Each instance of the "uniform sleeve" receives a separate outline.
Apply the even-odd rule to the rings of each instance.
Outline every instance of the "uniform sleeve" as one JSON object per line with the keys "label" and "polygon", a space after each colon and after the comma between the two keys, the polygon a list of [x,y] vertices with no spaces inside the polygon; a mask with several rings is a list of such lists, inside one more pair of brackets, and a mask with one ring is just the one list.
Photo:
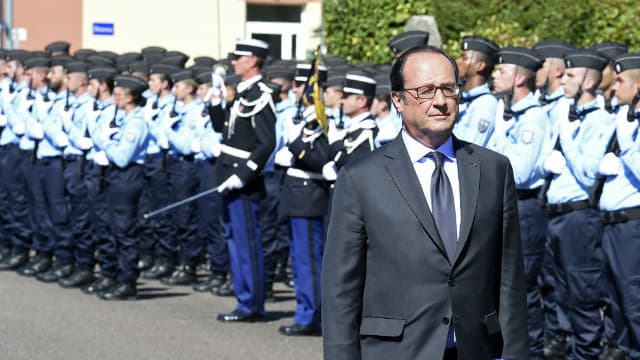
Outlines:
{"label": "uniform sleeve", "polygon": [[[569,167],[575,179],[584,186],[588,187],[592,186],[598,174],[599,165],[605,153],[608,142],[612,135],[614,128],[610,126],[597,125],[587,129],[582,139],[581,143],[569,138],[561,138],[562,149]],[[597,119],[605,123],[606,119]]]}
{"label": "uniform sleeve", "polygon": [[623,164],[633,175],[639,182],[640,180],[640,136],[638,136],[633,146],[625,150],[620,153],[620,158]]}
{"label": "uniform sleeve", "polygon": [[323,167],[329,160],[329,146],[325,136],[321,136],[312,143],[308,142],[306,143],[302,141],[302,137],[297,138],[295,141],[288,146],[290,152],[292,153],[295,160],[294,167],[301,167],[304,169],[308,169],[314,172],[321,172]]}
{"label": "uniform sleeve", "polygon": [[236,169],[236,173],[245,184],[258,176],[260,171],[265,165],[270,155],[275,147],[275,115],[270,106],[266,105],[262,110],[255,115],[253,120],[256,139],[256,146],[247,160],[245,166],[241,166]]}
{"label": "uniform sleeve", "polygon": [[63,131],[62,124],[62,120],[60,114],[57,112],[61,110],[60,106],[56,106],[51,109],[49,114],[45,119],[42,125],[44,133],[45,138],[54,146],[60,148],[64,145],[59,142],[62,137],[67,137],[66,133]]}
{"label": "uniform sleeve", "polygon": [[497,108],[497,100],[491,95],[484,95],[477,99],[478,104],[473,108],[471,128],[470,130],[472,134],[467,133],[466,135],[470,138],[469,141],[484,147],[488,143],[493,131]]}
{"label": "uniform sleeve", "polygon": [[348,360],[361,358],[359,343],[359,331],[365,275],[366,246],[367,238],[361,205],[357,198],[357,190],[347,167],[339,174],[335,189],[322,267],[321,284],[323,304],[322,309],[322,326],[324,358],[334,360]]}
{"label": "uniform sleeve", "polygon": [[85,137],[86,130],[87,124],[87,118],[85,108],[88,105],[84,104],[84,105],[74,110],[73,120],[74,120],[69,129],[68,135],[70,144],[76,149],[80,149],[79,140]]}
{"label": "uniform sleeve", "polygon": [[196,116],[199,116],[193,112],[195,111],[190,111],[185,113],[180,120],[181,124],[178,130],[166,129],[166,135],[170,144],[178,150],[182,154],[191,154],[191,143],[196,137]]}
{"label": "uniform sleeve", "polygon": [[224,123],[227,117],[227,112],[222,103],[215,105],[209,105],[209,113],[212,124],[215,131],[222,134],[224,127]]}
{"label": "uniform sleeve", "polygon": [[124,168],[131,162],[138,148],[142,146],[147,135],[147,128],[144,120],[140,119],[139,121],[130,121],[122,130],[121,128],[122,133],[119,140],[112,140],[105,145],[104,151],[110,161],[119,167]]}

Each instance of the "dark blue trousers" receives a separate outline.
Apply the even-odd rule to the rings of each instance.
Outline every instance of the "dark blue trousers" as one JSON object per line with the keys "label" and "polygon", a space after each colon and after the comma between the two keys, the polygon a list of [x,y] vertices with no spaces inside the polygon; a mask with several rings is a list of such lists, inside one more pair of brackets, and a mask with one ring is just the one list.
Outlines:
{"label": "dark blue trousers", "polygon": [[324,246],[324,227],[322,218],[312,218],[290,217],[291,233],[290,251],[291,259],[291,264],[295,285],[297,305],[294,317],[295,324],[320,328],[321,324],[321,273],[322,257]]}
{"label": "dark blue trousers", "polygon": [[569,343],[569,359],[592,359],[597,357],[601,350],[601,341],[603,325],[600,311],[603,306],[605,286],[603,268],[603,257],[601,245],[602,231],[602,224],[598,211],[594,209],[583,209],[552,217],[549,222],[548,229],[548,234],[558,251],[561,269],[565,279],[566,289],[561,290],[562,298],[558,300],[568,317],[573,331]]}
{"label": "dark blue trousers", "polygon": [[20,150],[17,145],[6,145],[3,150],[0,159],[1,175],[0,186],[4,189],[0,191],[5,197],[5,204],[3,217],[4,227],[6,234],[5,242],[7,247],[12,248],[12,254],[15,255],[26,253],[31,245],[32,229],[29,222],[28,191],[25,182],[24,174],[21,167],[23,159],[26,153]]}
{"label": "dark blue trousers", "polygon": [[92,270],[95,264],[94,259],[94,248],[91,234],[92,232],[90,217],[90,206],[86,184],[84,180],[84,174],[85,169],[81,170],[86,164],[81,161],[79,157],[66,160],[64,173],[66,190],[68,196],[71,224],[71,228],[73,232],[74,253],[74,257],[77,267],[83,270]]}
{"label": "dark blue trousers", "polygon": [[[171,221],[176,230],[175,236],[160,240],[161,248],[166,249],[170,249],[172,253],[178,254],[178,264],[196,266],[203,251],[204,244],[196,234],[197,230],[196,215],[196,204],[192,202],[174,209],[170,213]],[[198,180],[195,175],[195,166],[193,161],[183,160],[171,158],[168,163],[168,170],[169,186],[171,197],[171,202],[182,200],[195,194],[198,184]]]}
{"label": "dark blue trousers", "polygon": [[40,159],[40,179],[44,195],[46,209],[51,223],[50,229],[45,230],[47,238],[45,249],[53,249],[54,254],[58,263],[63,264],[74,263],[74,245],[73,232],[70,219],[69,208],[70,208],[68,199],[66,195],[64,171],[64,160],[60,157],[47,157]]}
{"label": "dark blue trousers", "polygon": [[31,248],[38,252],[47,256],[51,255],[42,252],[42,247],[45,230],[50,229],[50,221],[46,210],[44,196],[40,179],[39,165],[37,161],[33,159],[31,152],[27,152],[23,157],[21,167],[24,177],[28,207],[28,221],[29,225],[32,230],[32,243]]}
{"label": "dark blue trousers", "polygon": [[[109,237],[110,229],[110,219],[107,205],[106,182],[107,167],[102,167],[92,162],[88,162],[86,167],[84,180],[87,188],[87,195],[89,202],[89,213],[92,230],[91,239],[93,248],[97,250],[97,261],[99,264],[101,276],[115,279],[117,272],[117,256],[115,243],[111,242]],[[79,264],[87,264],[87,266],[94,263],[93,254],[83,253],[88,257],[79,258],[76,255],[76,262]]]}
{"label": "dark blue trousers", "polygon": [[622,328],[616,329],[621,336],[617,345],[632,359],[640,359],[640,262],[637,257],[640,252],[640,220],[631,220],[620,223],[607,225],[604,227],[602,248],[606,263],[610,298],[620,308],[623,322],[615,325]]}
{"label": "dark blue trousers", "polygon": [[[142,254],[153,254],[159,259],[172,262],[176,261],[177,250],[171,241],[175,240],[176,233],[175,228],[171,222],[171,216],[170,212],[165,212],[146,221],[140,220],[141,233],[140,250]],[[163,169],[163,159],[162,152],[148,156],[144,164],[145,182],[144,192],[140,205],[141,213],[158,209],[167,205],[171,202],[172,197],[169,189],[169,180],[167,169]]]}
{"label": "dark blue trousers", "polygon": [[259,222],[259,201],[237,198],[225,199],[232,232],[232,236],[228,244],[232,276],[235,294],[238,302],[237,310],[248,313],[264,314],[264,261]]}
{"label": "dark blue trousers", "polygon": [[[198,227],[197,234],[201,243],[206,245],[207,252],[209,257],[210,270],[212,274],[226,274],[229,270],[229,254],[227,244],[227,236],[224,224],[224,207],[222,197],[217,191],[205,197],[201,198],[196,202],[197,212],[197,221]],[[198,180],[198,192],[206,191],[215,186],[213,174],[215,159],[209,159],[205,160],[197,160],[195,166],[196,175]]]}
{"label": "dark blue trousers", "polygon": [[277,166],[274,172],[264,172],[264,182],[267,195],[261,202],[260,206],[262,239],[265,259],[265,279],[268,284],[272,284],[275,274],[275,270],[278,262],[286,262],[288,254],[288,249],[290,236],[289,231],[289,221],[287,217],[282,215],[279,210],[280,196],[283,179],[285,175],[285,169]]}
{"label": "dark blue trousers", "polygon": [[522,200],[518,200],[518,205],[520,228],[524,260],[527,291],[527,304],[529,320],[529,336],[530,354],[533,359],[542,359],[543,353],[544,327],[544,317],[541,300],[540,288],[538,279],[541,273],[545,247],[548,216],[545,210],[540,207],[536,198]]}
{"label": "dark blue trousers", "polygon": [[116,249],[117,259],[117,272],[116,281],[121,282],[135,282],[139,275],[137,264],[139,258],[138,225],[138,208],[141,194],[144,183],[144,169],[142,165],[131,164],[123,170],[112,165],[107,172],[107,203],[110,222],[110,240]]}

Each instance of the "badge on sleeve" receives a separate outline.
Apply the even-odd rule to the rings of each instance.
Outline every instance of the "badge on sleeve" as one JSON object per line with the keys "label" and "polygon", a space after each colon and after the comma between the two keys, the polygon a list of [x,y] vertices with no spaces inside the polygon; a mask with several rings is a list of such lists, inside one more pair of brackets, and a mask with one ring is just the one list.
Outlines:
{"label": "badge on sleeve", "polygon": [[479,122],[478,126],[478,130],[480,133],[484,133],[488,130],[490,123],[488,120],[482,119]]}
{"label": "badge on sleeve", "polygon": [[534,135],[532,131],[529,130],[525,130],[521,132],[520,140],[525,144],[530,144],[533,140]]}
{"label": "badge on sleeve", "polygon": [[135,140],[137,136],[137,134],[133,132],[128,132],[125,137],[127,141],[131,143],[135,142]]}

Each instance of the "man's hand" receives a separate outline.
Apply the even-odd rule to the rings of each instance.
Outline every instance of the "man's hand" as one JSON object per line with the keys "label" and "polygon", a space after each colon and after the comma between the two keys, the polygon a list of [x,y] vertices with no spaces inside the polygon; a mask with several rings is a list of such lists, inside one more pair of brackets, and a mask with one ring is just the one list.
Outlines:
{"label": "man's hand", "polygon": [[549,156],[545,161],[543,165],[545,170],[551,173],[556,174],[560,174],[566,166],[566,160],[562,153],[557,150],[553,150]]}
{"label": "man's hand", "polygon": [[95,153],[93,157],[93,161],[97,164],[101,166],[107,166],[109,165],[109,161],[104,151],[99,151]]}
{"label": "man's hand", "polygon": [[41,123],[37,122],[34,122],[29,132],[29,136],[35,140],[39,140],[43,139],[44,135],[43,127],[42,127]]}
{"label": "man's hand", "polygon": [[330,161],[323,166],[322,170],[322,174],[324,178],[328,181],[335,181],[337,178],[337,173],[334,161]]}
{"label": "man's hand", "polygon": [[292,166],[293,162],[293,155],[286,146],[282,148],[275,154],[274,161],[277,164],[284,167],[288,167]]}
{"label": "man's hand", "polygon": [[234,174],[227,178],[223,183],[218,186],[218,193],[222,193],[226,191],[230,191],[242,188],[244,185],[242,181],[238,176]]}
{"label": "man's hand", "polygon": [[200,139],[196,138],[191,141],[190,148],[192,152],[192,153],[196,154],[201,152],[202,150],[201,143]]}
{"label": "man's hand", "polygon": [[78,144],[81,150],[86,151],[90,150],[93,146],[93,141],[91,140],[92,139],[87,137],[83,137],[78,140]]}
{"label": "man's hand", "polygon": [[623,166],[621,161],[619,157],[612,153],[607,153],[603,158],[600,163],[599,168],[599,174],[606,176],[612,176],[620,174],[622,172]]}

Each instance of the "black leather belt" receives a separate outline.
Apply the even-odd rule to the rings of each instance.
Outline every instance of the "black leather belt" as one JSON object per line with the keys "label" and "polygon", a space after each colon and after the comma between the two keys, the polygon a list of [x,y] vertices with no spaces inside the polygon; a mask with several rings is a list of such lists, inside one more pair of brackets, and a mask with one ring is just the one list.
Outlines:
{"label": "black leather belt", "polygon": [[540,191],[540,188],[536,188],[532,189],[516,189],[518,200],[526,200],[534,198],[537,198]]}
{"label": "black leather belt", "polygon": [[171,160],[180,161],[187,161],[192,162],[195,160],[195,156],[192,154],[186,155],[174,154],[170,154],[169,157]]}
{"label": "black leather belt", "polygon": [[640,219],[640,207],[634,207],[630,208],[622,209],[614,211],[606,211],[601,213],[601,217],[602,221],[606,224],[612,224],[624,222],[631,220]]}
{"label": "black leather belt", "polygon": [[548,212],[552,214],[561,214],[568,213],[573,211],[586,209],[591,207],[588,200],[582,200],[580,201],[570,202],[558,204],[548,204],[547,207]]}
{"label": "black leather belt", "polygon": [[66,163],[67,162],[74,162],[81,159],[82,157],[82,155],[64,155],[62,156]]}

